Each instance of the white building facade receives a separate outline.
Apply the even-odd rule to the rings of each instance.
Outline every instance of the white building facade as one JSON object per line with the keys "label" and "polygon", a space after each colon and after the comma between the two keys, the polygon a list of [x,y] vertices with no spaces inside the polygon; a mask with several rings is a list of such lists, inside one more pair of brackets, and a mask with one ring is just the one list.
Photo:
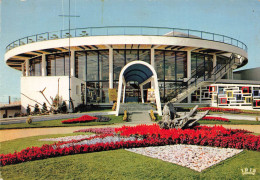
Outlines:
{"label": "white building facade", "polygon": [[[134,101],[147,102],[147,93],[149,89],[154,89],[158,88],[160,101],[164,103],[174,99],[182,91],[190,89],[185,98],[179,98],[179,101],[186,102],[196,101],[191,94],[206,84],[201,81],[215,84],[220,78],[232,79],[233,70],[245,65],[248,61],[247,48],[245,44],[238,40],[222,35],[207,32],[185,29],[153,27],[119,27],[97,27],[66,30],[44,33],[23,38],[15,41],[9,44],[6,49],[5,60],[7,65],[18,70],[22,71],[21,84],[21,98],[22,112],[25,112],[28,105],[33,105],[37,102],[40,106],[45,102],[49,108],[56,96],[58,96],[68,103],[73,102],[73,108],[81,104],[110,103],[109,96],[109,89],[118,89],[120,80],[119,76],[122,69],[129,63],[135,61],[142,61],[147,63],[153,67],[157,74],[157,88],[152,80],[143,85],[150,77],[145,71],[133,69],[134,73],[130,74],[124,88],[124,102],[130,102]],[[142,84],[142,91],[139,85]],[[195,90],[190,87],[197,87]]]}

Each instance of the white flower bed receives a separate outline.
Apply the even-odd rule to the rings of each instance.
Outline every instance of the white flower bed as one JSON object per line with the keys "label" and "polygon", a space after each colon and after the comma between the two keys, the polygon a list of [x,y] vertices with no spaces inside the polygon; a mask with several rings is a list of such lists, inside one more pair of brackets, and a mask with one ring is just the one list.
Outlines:
{"label": "white flower bed", "polygon": [[161,160],[177,164],[200,172],[205,169],[218,163],[239,153],[243,151],[243,150],[228,148],[223,148],[211,147],[191,145],[185,145],[179,144],[181,145],[172,145],[153,147],[136,148],[126,149],[126,150],[154,158],[161,159]]}
{"label": "white flower bed", "polygon": [[84,138],[88,138],[96,135],[94,134],[90,135],[84,135],[70,136],[63,137],[53,138],[39,139],[39,141],[62,141],[64,142],[74,140],[79,140]]}

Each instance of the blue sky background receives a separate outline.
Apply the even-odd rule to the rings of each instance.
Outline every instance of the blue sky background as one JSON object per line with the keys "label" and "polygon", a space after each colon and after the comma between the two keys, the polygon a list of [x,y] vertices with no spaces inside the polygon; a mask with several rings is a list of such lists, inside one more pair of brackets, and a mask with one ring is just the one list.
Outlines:
{"label": "blue sky background", "polygon": [[[248,55],[249,63],[241,69],[260,67],[260,59],[259,55],[260,47],[260,0],[155,0],[71,0],[71,15],[75,14],[81,16],[78,18],[72,18],[71,23],[71,28],[80,27],[111,26],[145,26],[172,27],[206,31],[225,35],[239,40],[245,43],[248,47]],[[19,71],[9,68],[4,61],[5,47],[13,41],[23,37],[40,33],[59,30],[68,28],[68,19],[63,19],[59,14],[68,14],[68,0],[0,0],[0,103],[7,100],[8,96],[20,98],[20,78],[21,74]]]}

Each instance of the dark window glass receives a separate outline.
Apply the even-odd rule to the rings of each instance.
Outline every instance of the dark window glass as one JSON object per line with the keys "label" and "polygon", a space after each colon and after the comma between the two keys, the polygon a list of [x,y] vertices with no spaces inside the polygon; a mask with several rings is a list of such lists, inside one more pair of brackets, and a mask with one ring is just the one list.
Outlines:
{"label": "dark window glass", "polygon": [[65,61],[64,56],[65,58],[64,54],[57,54],[56,56],[55,54],[56,68],[56,76],[64,76],[65,74]]}
{"label": "dark window glass", "polygon": [[56,63],[55,59],[55,55],[48,55],[47,57],[46,55],[47,63],[47,76],[55,76],[56,74],[56,65],[55,61]]}
{"label": "dark window glass", "polygon": [[175,75],[176,71],[175,62],[176,61],[175,52],[171,51],[165,51],[165,80],[175,80]]}
{"label": "dark window glass", "polygon": [[138,60],[138,50],[126,50],[126,64],[128,64],[128,63],[133,61]]}
{"label": "dark window glass", "polygon": [[97,81],[99,80],[98,67],[98,52],[94,51],[88,51],[87,54],[87,81]]}
{"label": "dark window glass", "polygon": [[157,72],[158,80],[164,80],[164,51],[155,51],[155,71]]}
{"label": "dark window glass", "polygon": [[119,75],[121,70],[125,64],[125,50],[115,50],[113,51],[114,61],[114,80],[118,80],[119,79]]}
{"label": "dark window glass", "polygon": [[182,80],[182,79],[187,77],[187,53],[185,52],[176,52],[176,69],[177,73],[176,71],[177,80]]}
{"label": "dark window glass", "polygon": [[150,58],[151,60],[150,55],[150,49],[146,50],[139,50],[139,60],[144,61],[150,64],[150,60],[151,62]]}
{"label": "dark window glass", "polygon": [[65,53],[64,56],[64,67],[65,65],[64,70],[65,71],[64,74],[65,76],[69,76],[70,69],[69,66],[69,53]]}
{"label": "dark window glass", "polygon": [[87,69],[86,64],[86,52],[76,52],[75,63],[75,73],[76,77],[82,80],[86,81],[86,67]]}
{"label": "dark window glass", "polygon": [[31,58],[29,68],[30,72],[30,76],[41,76],[42,74],[42,67],[41,69],[42,65],[42,61],[41,57],[36,57],[38,58],[32,59]]}
{"label": "dark window glass", "polygon": [[109,80],[109,52],[107,51],[99,51],[99,75],[100,79],[98,80]]}

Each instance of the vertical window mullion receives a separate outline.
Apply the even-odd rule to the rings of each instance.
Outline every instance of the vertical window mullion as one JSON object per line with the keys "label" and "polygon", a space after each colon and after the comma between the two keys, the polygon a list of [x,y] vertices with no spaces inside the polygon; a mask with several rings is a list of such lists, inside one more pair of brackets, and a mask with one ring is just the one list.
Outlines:
{"label": "vertical window mullion", "polygon": [[54,55],[54,59],[53,59],[55,66],[55,77],[56,75],[56,55]]}
{"label": "vertical window mullion", "polygon": [[88,67],[87,69],[88,65],[88,55],[87,57],[88,53],[87,50],[85,53],[86,57],[85,66],[86,64],[85,68],[86,78],[86,83],[88,79]]}
{"label": "vertical window mullion", "polygon": [[[65,58],[66,54],[64,52],[63,57],[63,70],[64,70],[63,74],[65,77],[66,74],[65,73],[66,69],[65,64]],[[69,54],[70,56],[70,53]]]}
{"label": "vertical window mullion", "polygon": [[100,71],[99,67],[100,69],[99,64],[99,51],[97,51],[97,58],[98,66],[98,72],[97,70],[98,74],[97,78],[98,76],[97,80],[100,81],[100,72],[99,71]]}
{"label": "vertical window mullion", "polygon": [[174,52],[175,58],[175,66],[174,64],[175,68],[175,83],[177,80],[177,54],[178,53]]}
{"label": "vertical window mullion", "polygon": [[164,78],[163,83],[164,81],[164,93],[163,98],[165,103],[165,90],[166,92],[165,87],[165,75],[166,77],[165,72],[165,51],[162,52],[164,52],[163,55],[163,66]]}
{"label": "vertical window mullion", "polygon": [[124,49],[124,65],[126,65],[126,49]]}

